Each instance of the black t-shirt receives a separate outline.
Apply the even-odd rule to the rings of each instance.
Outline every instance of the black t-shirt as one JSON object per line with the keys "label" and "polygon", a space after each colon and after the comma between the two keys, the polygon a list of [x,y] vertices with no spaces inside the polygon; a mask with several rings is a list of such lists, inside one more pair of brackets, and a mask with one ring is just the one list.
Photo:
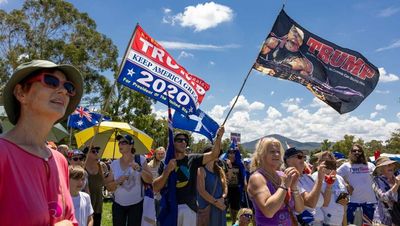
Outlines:
{"label": "black t-shirt", "polygon": [[[175,170],[177,176],[176,191],[177,204],[187,204],[193,211],[197,212],[197,186],[196,188],[197,180],[197,169],[202,166],[203,158],[203,154],[191,154],[186,156],[182,159],[177,161],[177,167]],[[162,174],[164,168],[160,166],[159,170],[159,174]]]}
{"label": "black t-shirt", "polygon": [[[227,178],[228,186],[230,188],[238,188],[239,186],[239,182],[240,178],[243,178],[243,175],[241,174],[239,165],[237,165],[234,161],[232,164],[232,170],[231,168],[232,173],[232,177],[231,178]],[[225,172],[227,175],[228,171],[228,163],[227,165],[225,161],[224,167],[225,165]]]}

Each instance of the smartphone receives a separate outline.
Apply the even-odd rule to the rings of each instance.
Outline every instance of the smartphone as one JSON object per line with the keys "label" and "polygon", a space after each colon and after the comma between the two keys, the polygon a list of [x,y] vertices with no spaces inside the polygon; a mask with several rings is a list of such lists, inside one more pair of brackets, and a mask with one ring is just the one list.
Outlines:
{"label": "smartphone", "polygon": [[324,163],[326,167],[326,169],[332,170],[336,170],[336,161],[330,160],[326,160]]}
{"label": "smartphone", "polygon": [[336,200],[336,202],[337,204],[339,200],[347,198],[349,195],[348,193],[342,192],[342,194],[341,192]]}

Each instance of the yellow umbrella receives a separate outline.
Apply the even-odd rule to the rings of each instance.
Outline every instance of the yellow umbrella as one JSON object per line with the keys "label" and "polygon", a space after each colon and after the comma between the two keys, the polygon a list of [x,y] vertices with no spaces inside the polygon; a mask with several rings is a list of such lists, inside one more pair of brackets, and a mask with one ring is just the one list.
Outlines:
{"label": "yellow umbrella", "polygon": [[[100,155],[104,158],[120,158],[121,156],[118,145],[118,141],[116,141],[116,136],[120,134],[123,135],[129,134],[133,136],[134,140],[134,146],[137,154],[144,154],[150,151],[152,145],[153,139],[142,131],[124,122],[103,121],[105,122],[101,122],[98,132],[94,139],[92,146],[100,146]],[[85,146],[89,146],[94,136],[97,126],[93,126],[79,132],[75,134],[76,141],[79,148],[84,148]]]}

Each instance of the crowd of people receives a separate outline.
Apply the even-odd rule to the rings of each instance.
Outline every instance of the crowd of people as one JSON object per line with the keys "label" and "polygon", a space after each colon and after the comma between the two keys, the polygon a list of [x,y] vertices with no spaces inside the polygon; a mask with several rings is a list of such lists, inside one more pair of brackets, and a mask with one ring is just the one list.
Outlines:
{"label": "crowd of people", "polygon": [[[65,119],[77,107],[83,92],[81,74],[72,65],[58,65],[48,61],[37,60],[19,65],[5,87],[4,96],[4,106],[9,119],[16,127],[0,136],[0,217],[2,225],[101,225],[104,191],[112,192],[112,225],[160,225],[163,191],[172,172],[176,175],[177,226],[206,225],[218,226],[227,225],[227,210],[233,223],[239,226],[255,225],[259,226],[270,225],[325,225],[336,226],[353,224],[358,225],[400,225],[400,209],[399,194],[400,178],[397,174],[400,164],[383,156],[376,159],[375,164],[367,161],[367,156],[361,145],[352,145],[347,161],[339,160],[329,151],[324,150],[314,155],[313,162],[307,157],[308,152],[292,147],[286,150],[278,140],[273,138],[262,138],[257,143],[252,157],[244,159],[236,145],[222,152],[221,140],[225,131],[223,125],[219,128],[213,145],[206,147],[201,154],[188,153],[189,135],[185,133],[176,133],[173,140],[174,158],[165,163],[166,149],[160,146],[147,158],[136,153],[134,138],[130,135],[120,135],[116,137],[122,157],[111,161],[101,161],[101,147],[86,147],[81,150],[71,149],[65,144],[56,146],[46,141],[47,134],[55,123]],[[153,218],[145,214],[149,207],[144,200],[149,190],[154,201],[150,206],[154,212]]]}

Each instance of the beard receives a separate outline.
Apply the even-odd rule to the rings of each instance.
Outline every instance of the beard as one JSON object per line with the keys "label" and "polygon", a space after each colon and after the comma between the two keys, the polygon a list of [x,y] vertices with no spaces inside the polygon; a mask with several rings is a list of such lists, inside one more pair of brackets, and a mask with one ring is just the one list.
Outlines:
{"label": "beard", "polygon": [[356,164],[365,164],[365,158],[363,154],[359,155],[353,155],[351,158],[351,163]]}

